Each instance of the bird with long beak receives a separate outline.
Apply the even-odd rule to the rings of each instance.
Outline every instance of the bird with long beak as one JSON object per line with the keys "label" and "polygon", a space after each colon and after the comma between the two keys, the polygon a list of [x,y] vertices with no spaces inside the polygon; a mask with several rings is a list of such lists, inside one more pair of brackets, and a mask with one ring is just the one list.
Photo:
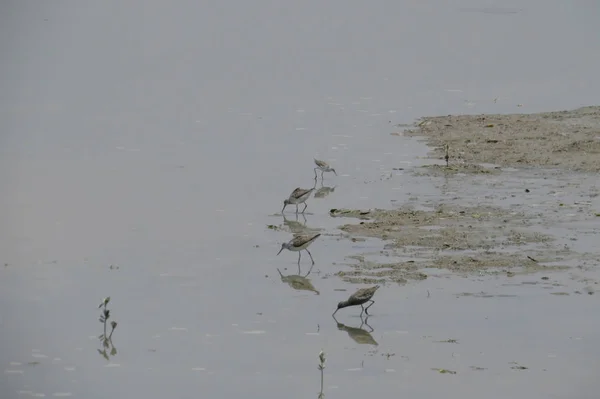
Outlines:
{"label": "bird with long beak", "polygon": [[[362,309],[361,314],[361,317],[364,311],[368,316],[368,310],[375,302],[371,299],[374,295],[377,290],[380,286],[375,284],[375,286],[366,288],[359,289],[346,300],[338,303],[337,308],[333,314],[334,315],[340,309],[351,306],[356,306],[360,305]],[[370,302],[370,303],[365,310],[363,304],[368,303],[366,302]]]}
{"label": "bird with long beak", "polygon": [[332,172],[337,176],[335,169],[330,166],[327,162],[315,159],[314,160],[316,167],[314,168],[315,176],[315,181],[317,178],[317,170],[321,170],[321,177],[323,180],[323,176],[324,172]]}
{"label": "bird with long beak", "polygon": [[299,252],[298,261],[298,266],[300,263],[301,255],[300,251],[305,250],[307,251],[311,259],[313,265],[315,263],[310,252],[307,248],[311,244],[321,235],[320,233],[312,235],[298,235],[288,242],[282,243],[280,251],[276,254],[278,255],[285,249],[295,252]]}
{"label": "bird with long beak", "polygon": [[284,200],[284,205],[281,211],[282,215],[287,205],[294,204],[296,205],[296,213],[298,213],[298,204],[304,204],[305,206],[302,212],[303,214],[307,207],[306,202],[312,192],[316,188],[306,189],[300,188],[298,187],[291,193],[288,199]]}

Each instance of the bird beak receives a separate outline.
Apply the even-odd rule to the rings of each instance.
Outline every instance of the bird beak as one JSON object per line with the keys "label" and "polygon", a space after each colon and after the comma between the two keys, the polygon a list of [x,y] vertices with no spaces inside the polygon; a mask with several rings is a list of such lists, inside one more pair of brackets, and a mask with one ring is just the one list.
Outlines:
{"label": "bird beak", "polygon": [[334,317],[336,313],[339,309],[340,308],[336,309],[332,315],[332,317]]}
{"label": "bird beak", "polygon": [[283,249],[283,245],[280,250],[277,254],[276,256],[280,254],[284,248]]}
{"label": "bird beak", "polygon": [[282,207],[281,213],[283,214],[284,211],[287,205],[288,204],[284,204],[283,209]]}
{"label": "bird beak", "polygon": [[332,170],[337,177],[337,174],[335,170],[336,169],[332,169]]}

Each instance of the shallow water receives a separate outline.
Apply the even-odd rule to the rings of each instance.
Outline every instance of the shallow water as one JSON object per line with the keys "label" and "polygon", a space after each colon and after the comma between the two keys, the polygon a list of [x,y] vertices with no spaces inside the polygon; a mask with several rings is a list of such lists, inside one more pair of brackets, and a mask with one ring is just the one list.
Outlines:
{"label": "shallow water", "polygon": [[[0,397],[9,399],[34,396],[89,398],[126,397],[316,397],[319,389],[318,351],[326,350],[325,397],[397,396],[462,398],[469,397],[588,398],[597,397],[598,339],[597,295],[550,295],[545,285],[514,283],[539,281],[539,276],[462,278],[443,275],[405,286],[386,285],[378,292],[369,322],[376,345],[356,343],[330,316],[337,302],[357,288],[333,276],[349,255],[383,249],[382,241],[352,242],[336,237],[341,220],[328,217],[328,209],[389,207],[416,198],[441,199],[452,189],[435,179],[412,176],[409,169],[426,163],[427,148],[418,140],[389,135],[420,116],[451,113],[536,112],[598,103],[600,59],[598,4],[536,0],[496,5],[479,1],[441,2],[304,2],[283,6],[271,2],[201,3],[189,1],[143,3],[69,1],[32,4],[14,2],[1,5],[0,130],[0,254]],[[327,197],[309,200],[305,225],[324,230],[310,249],[317,264],[309,278],[320,294],[292,289],[277,273],[297,274],[296,253],[276,252],[290,234],[265,227],[282,223],[281,202],[296,187],[313,186],[312,157],[331,161],[340,176],[325,175],[324,185],[336,188]],[[118,353],[108,361],[100,355],[98,305],[105,295],[118,326],[112,339]],[[357,310],[338,311],[337,320],[348,327],[361,326]],[[472,186],[473,201],[483,198],[492,185]],[[553,273],[550,280],[571,284],[572,275]],[[440,374],[431,368],[454,370],[457,374]],[[585,251],[592,239],[578,241]],[[457,344],[434,342],[456,338]],[[303,255],[303,274],[310,264]]]}

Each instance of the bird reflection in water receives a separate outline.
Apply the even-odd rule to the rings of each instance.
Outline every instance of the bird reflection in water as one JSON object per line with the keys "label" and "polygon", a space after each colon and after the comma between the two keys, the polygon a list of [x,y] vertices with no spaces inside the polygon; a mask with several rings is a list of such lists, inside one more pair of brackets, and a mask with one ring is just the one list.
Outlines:
{"label": "bird reflection in water", "polygon": [[321,229],[316,229],[306,226],[307,218],[302,214],[300,214],[304,220],[304,224],[298,221],[299,216],[296,214],[296,220],[289,220],[283,214],[283,222],[284,224],[294,236],[313,236],[321,231]]}
{"label": "bird reflection in water", "polygon": [[313,188],[317,190],[315,191],[314,192],[314,198],[324,198],[335,191],[336,186],[331,187],[325,186],[324,187],[323,182],[321,179],[321,187],[318,189],[316,189],[317,183],[315,180],[315,184]]}
{"label": "bird reflection in water", "polygon": [[[307,219],[304,214],[296,214],[296,220],[290,220],[283,214],[283,222],[285,226],[289,229],[292,234],[296,235],[301,234],[306,234],[313,233],[316,232],[306,226]],[[303,223],[298,221],[299,215],[303,218],[304,222]]]}
{"label": "bird reflection in water", "polygon": [[[364,320],[361,315],[361,323],[359,327],[350,327],[338,322],[334,315],[333,317],[336,323],[338,330],[345,331],[348,333],[349,337],[353,340],[358,344],[367,344],[371,345],[378,346],[378,344],[372,336],[371,333],[375,331],[368,323],[368,315]],[[365,326],[370,330],[363,329],[363,326]]]}
{"label": "bird reflection in water", "polygon": [[277,269],[281,277],[281,281],[288,284],[291,287],[296,290],[301,290],[314,292],[318,295],[320,294],[318,290],[317,291],[311,282],[307,277],[310,273],[312,269],[312,265],[308,272],[304,276],[300,275],[300,269],[298,275],[292,275],[284,276],[279,269]]}

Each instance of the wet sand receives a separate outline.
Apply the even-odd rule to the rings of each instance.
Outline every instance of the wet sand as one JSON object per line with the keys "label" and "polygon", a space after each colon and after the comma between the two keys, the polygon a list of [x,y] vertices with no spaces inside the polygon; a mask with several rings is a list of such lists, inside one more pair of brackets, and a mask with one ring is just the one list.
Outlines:
{"label": "wet sand", "polygon": [[426,136],[428,145],[435,147],[432,156],[442,159],[445,155],[444,145],[448,145],[451,164],[450,172],[468,172],[486,170],[477,164],[485,163],[516,167],[538,167],[564,169],[583,172],[600,172],[600,106],[590,106],[566,111],[529,114],[492,115],[492,114],[427,117],[418,123],[416,129],[405,131],[406,136]]}
{"label": "wet sand", "polygon": [[[382,239],[385,243],[380,253],[350,256],[349,269],[336,273],[347,282],[366,283],[389,281],[404,283],[410,280],[422,280],[445,270],[462,275],[501,274],[512,277],[518,274],[545,273],[577,266],[597,264],[598,254],[597,245],[574,250],[574,242],[599,236],[597,229],[588,231],[586,224],[600,221],[599,192],[594,173],[600,170],[600,107],[584,107],[577,110],[534,114],[445,116],[423,118],[414,129],[405,131],[404,135],[422,137],[434,148],[430,154],[437,162],[412,169],[413,175],[423,178],[443,178],[447,184],[456,185],[454,190],[446,190],[444,197],[425,201],[419,198],[390,210],[380,209],[330,209],[330,216],[344,220],[344,224],[339,227],[349,239],[356,241],[366,237]],[[559,228],[564,223],[578,224],[584,228],[572,230],[566,244]],[[491,190],[479,197],[471,191],[482,184]],[[394,258],[389,261],[369,261],[369,255]],[[446,147],[450,156],[446,165]]]}

